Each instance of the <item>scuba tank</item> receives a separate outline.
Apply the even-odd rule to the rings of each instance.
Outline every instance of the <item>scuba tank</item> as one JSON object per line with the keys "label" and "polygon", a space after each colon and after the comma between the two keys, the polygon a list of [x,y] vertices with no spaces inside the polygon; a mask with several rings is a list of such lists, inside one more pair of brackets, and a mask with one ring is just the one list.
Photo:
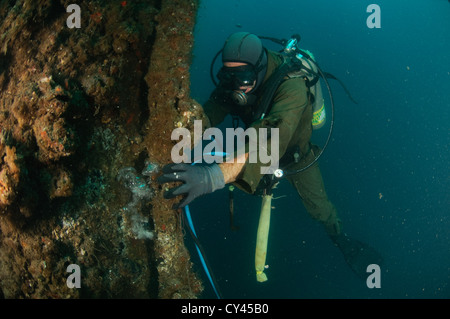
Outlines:
{"label": "scuba tank", "polygon": [[[312,125],[313,129],[319,129],[325,125],[326,121],[326,113],[323,95],[322,94],[322,89],[320,81],[318,78],[318,68],[315,59],[313,55],[310,51],[306,50],[301,50],[308,54],[312,58],[310,60],[299,54],[294,56],[302,63],[302,69],[298,71],[288,74],[288,77],[305,77],[307,80],[307,84],[310,93],[313,97],[313,104],[312,102],[313,114]],[[313,72],[305,72],[305,70],[310,70]],[[289,52],[286,53],[290,53],[288,46],[287,49]]]}
{"label": "scuba tank", "polygon": [[[319,129],[326,123],[326,114],[323,96],[322,95],[322,90],[319,77],[320,77],[318,66],[314,56],[310,51],[298,48],[298,43],[300,40],[300,35],[293,35],[290,40],[284,42],[285,44],[283,51],[286,54],[290,56],[295,55],[295,58],[301,62],[302,66],[298,71],[288,74],[289,77],[302,77],[306,80],[308,88],[314,99],[312,104],[313,110],[313,116],[312,123],[313,129]],[[306,52],[306,56],[301,54]]]}

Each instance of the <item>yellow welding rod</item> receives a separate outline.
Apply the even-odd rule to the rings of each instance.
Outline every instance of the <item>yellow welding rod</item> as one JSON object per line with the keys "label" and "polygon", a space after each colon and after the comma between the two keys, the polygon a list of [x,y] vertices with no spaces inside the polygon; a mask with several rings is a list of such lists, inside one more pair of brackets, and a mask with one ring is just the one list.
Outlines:
{"label": "yellow welding rod", "polygon": [[267,252],[267,247],[270,224],[271,206],[272,195],[264,195],[262,201],[261,211],[260,216],[257,234],[256,248],[255,255],[255,261],[256,277],[258,282],[262,282],[267,281],[267,277],[264,272]]}

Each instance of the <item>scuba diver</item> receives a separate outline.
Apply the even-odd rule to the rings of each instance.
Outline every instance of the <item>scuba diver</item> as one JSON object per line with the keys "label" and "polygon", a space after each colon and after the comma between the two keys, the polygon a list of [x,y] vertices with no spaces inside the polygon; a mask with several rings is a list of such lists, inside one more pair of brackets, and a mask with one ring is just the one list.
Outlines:
{"label": "scuba diver", "polygon": [[[212,128],[221,123],[227,115],[231,115],[235,126],[240,118],[248,128],[279,128],[279,165],[285,172],[285,176],[296,190],[310,216],[321,223],[330,238],[343,254],[345,260],[356,274],[365,279],[369,275],[366,271],[369,264],[381,264],[381,257],[373,248],[345,234],[335,206],[328,198],[317,160],[323,150],[310,142],[313,126],[323,125],[323,118],[316,118],[323,110],[323,103],[318,78],[317,66],[313,63],[299,73],[302,63],[296,58],[291,59],[285,52],[277,52],[264,48],[260,37],[247,32],[238,32],[230,35],[216,57],[221,53],[223,66],[217,74],[218,82],[208,101],[202,106]],[[158,178],[158,183],[183,182],[165,192],[164,198],[183,196],[176,208],[182,208],[201,195],[210,193],[223,188],[230,183],[249,194],[259,194],[270,191],[278,179],[273,175],[261,173],[262,163],[248,161],[248,152],[243,155],[245,160],[204,165],[194,165],[183,163],[166,165],[163,169],[163,175]],[[314,60],[308,51],[299,51],[310,59]],[[297,36],[295,43],[301,39]],[[282,44],[287,44],[285,39]],[[320,71],[323,79],[324,74]]]}

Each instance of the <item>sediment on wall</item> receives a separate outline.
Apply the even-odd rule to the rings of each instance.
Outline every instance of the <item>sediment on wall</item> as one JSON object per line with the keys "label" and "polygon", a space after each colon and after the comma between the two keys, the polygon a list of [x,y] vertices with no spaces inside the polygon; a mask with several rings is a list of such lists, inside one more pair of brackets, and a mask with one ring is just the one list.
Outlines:
{"label": "sediment on wall", "polygon": [[[171,209],[171,203],[162,200],[160,186],[154,182],[159,168],[170,161],[171,131],[179,123],[189,128],[195,119],[202,117],[201,109],[189,96],[189,72],[197,1],[174,0],[152,1],[88,1],[80,3],[81,27],[70,29],[66,25],[68,1],[44,1],[18,0],[0,2],[0,296],[7,298],[115,298],[120,297],[151,298],[195,298],[202,292],[202,284],[192,269],[189,253],[183,245],[183,232],[179,222],[179,213]],[[67,267],[71,264],[79,265],[81,272],[81,289],[71,289],[66,285]]]}

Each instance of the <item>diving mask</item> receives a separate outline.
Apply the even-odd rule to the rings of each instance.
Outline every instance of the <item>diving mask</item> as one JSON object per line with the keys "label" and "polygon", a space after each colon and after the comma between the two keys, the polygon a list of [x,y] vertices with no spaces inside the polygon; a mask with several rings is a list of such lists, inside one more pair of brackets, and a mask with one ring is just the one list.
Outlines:
{"label": "diving mask", "polygon": [[243,106],[254,103],[254,96],[246,93],[252,90],[256,83],[257,75],[253,66],[249,65],[241,65],[243,66],[229,67],[222,67],[217,76],[219,80],[219,84],[227,93],[231,99],[233,103],[237,105]]}
{"label": "diving mask", "polygon": [[253,66],[249,65],[241,65],[243,66],[229,67],[222,67],[218,73],[217,76],[220,82],[219,85],[226,89],[233,90],[242,90],[243,87],[249,87],[253,86],[256,82],[257,74]]}

